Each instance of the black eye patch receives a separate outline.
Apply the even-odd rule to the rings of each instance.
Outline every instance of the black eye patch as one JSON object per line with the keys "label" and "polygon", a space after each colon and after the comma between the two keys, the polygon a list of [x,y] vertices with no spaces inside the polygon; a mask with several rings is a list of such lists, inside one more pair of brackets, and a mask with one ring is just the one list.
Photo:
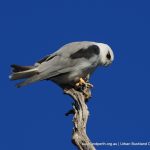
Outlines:
{"label": "black eye patch", "polygon": [[111,58],[110,52],[108,52],[106,56],[109,61]]}

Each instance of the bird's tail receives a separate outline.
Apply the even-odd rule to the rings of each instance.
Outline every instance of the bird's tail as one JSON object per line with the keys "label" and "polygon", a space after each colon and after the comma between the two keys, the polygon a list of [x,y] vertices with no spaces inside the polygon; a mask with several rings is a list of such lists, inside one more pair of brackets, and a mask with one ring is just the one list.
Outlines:
{"label": "bird's tail", "polygon": [[13,65],[10,66],[14,69],[12,69],[12,73],[9,77],[9,79],[14,80],[23,79],[31,77],[38,73],[38,71],[36,67],[34,66],[21,66],[13,64]]}

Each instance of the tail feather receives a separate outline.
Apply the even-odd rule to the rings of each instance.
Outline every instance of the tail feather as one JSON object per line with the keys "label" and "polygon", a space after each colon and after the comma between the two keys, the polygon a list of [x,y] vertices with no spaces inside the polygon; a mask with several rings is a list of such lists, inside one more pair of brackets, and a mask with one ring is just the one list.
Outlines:
{"label": "tail feather", "polygon": [[35,68],[35,66],[22,66],[14,64],[13,64],[10,66],[14,69],[11,71],[16,72],[24,71]]}
{"label": "tail feather", "polygon": [[23,66],[15,65],[11,65],[12,69],[13,67],[12,74],[8,77],[12,80],[15,80],[27,78],[32,76],[36,74],[38,74],[38,69],[36,67],[32,66]]}

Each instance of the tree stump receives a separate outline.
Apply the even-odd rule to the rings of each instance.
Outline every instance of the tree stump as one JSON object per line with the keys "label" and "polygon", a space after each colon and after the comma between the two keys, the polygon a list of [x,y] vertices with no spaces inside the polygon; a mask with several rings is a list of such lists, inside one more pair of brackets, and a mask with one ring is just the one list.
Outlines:
{"label": "tree stump", "polygon": [[88,88],[84,89],[84,92],[81,92],[73,88],[72,88],[68,90],[64,90],[64,93],[70,95],[73,99],[74,101],[73,106],[73,110],[71,110],[67,113],[65,114],[67,115],[72,114],[70,113],[74,114],[73,121],[74,125],[72,137],[72,143],[80,150],[95,150],[94,146],[93,145],[88,137],[86,133],[86,126],[89,114],[88,108],[86,104],[87,100],[91,97],[91,93],[90,88]]}

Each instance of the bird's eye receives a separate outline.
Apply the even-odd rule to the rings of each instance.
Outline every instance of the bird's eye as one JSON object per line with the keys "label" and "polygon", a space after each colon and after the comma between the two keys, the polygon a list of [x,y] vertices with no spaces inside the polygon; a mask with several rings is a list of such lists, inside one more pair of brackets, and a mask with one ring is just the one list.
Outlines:
{"label": "bird's eye", "polygon": [[106,56],[109,61],[111,58],[110,52],[108,52]]}

